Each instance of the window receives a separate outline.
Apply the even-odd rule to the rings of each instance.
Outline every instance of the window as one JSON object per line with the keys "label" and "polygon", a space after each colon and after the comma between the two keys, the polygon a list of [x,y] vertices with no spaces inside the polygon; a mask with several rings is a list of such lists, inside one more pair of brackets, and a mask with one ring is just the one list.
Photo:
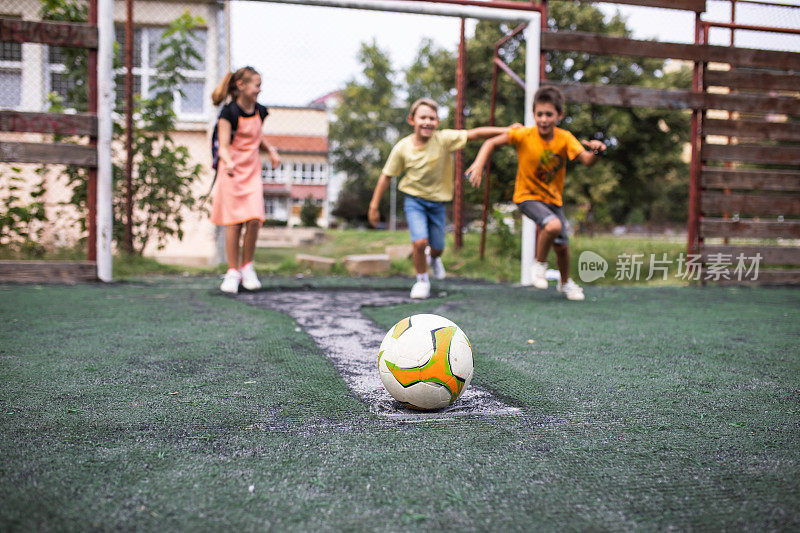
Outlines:
{"label": "window", "polygon": [[[83,54],[83,61],[85,61],[88,53],[83,49],[77,49],[54,46],[47,46],[46,69],[45,77],[47,93],[54,93],[62,98],[64,106],[68,109],[75,109],[78,100],[85,106],[88,97],[86,84],[89,80],[77,80],[66,76],[67,65],[77,60],[74,51]],[[45,102],[46,109],[50,102]]]}
{"label": "window", "polygon": [[[202,58],[195,61],[191,69],[183,72],[186,78],[181,89],[183,95],[175,93],[175,111],[179,118],[188,119],[206,119],[205,114],[208,104],[205,97],[206,75],[205,51],[204,47],[207,39],[207,29],[198,28],[193,30],[192,43]],[[151,95],[157,72],[156,66],[159,60],[158,50],[164,31],[164,27],[141,27],[134,30],[133,86],[135,95]],[[123,26],[117,26],[115,30],[118,52],[117,60],[119,65],[124,65],[125,33]],[[124,104],[124,83],[125,71],[124,66],[116,71],[116,83],[117,101]]]}
{"label": "window", "polygon": [[16,108],[20,106],[21,102],[22,66],[22,45],[19,43],[5,42],[0,42],[0,108]]}
{"label": "window", "polygon": [[267,161],[262,166],[262,177],[265,182],[272,183],[283,183],[306,184],[322,185],[327,183],[329,176],[329,166],[325,163],[281,163],[277,169],[272,169]]}

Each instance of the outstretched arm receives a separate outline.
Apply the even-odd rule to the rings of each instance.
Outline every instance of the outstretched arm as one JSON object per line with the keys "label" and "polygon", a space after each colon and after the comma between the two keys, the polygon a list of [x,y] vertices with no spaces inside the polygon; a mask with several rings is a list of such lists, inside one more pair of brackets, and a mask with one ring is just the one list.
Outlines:
{"label": "outstretched arm", "polygon": [[392,177],[382,173],[379,178],[369,206],[368,217],[370,224],[374,227],[376,227],[380,219],[379,208],[380,200],[388,188]]}
{"label": "outstretched arm", "polygon": [[516,123],[506,127],[500,127],[490,126],[474,128],[467,131],[467,140],[477,140],[488,139],[507,132],[510,128],[522,127],[521,124]]}
{"label": "outstretched arm", "polygon": [[484,142],[479,151],[474,161],[466,171],[465,174],[468,178],[470,182],[474,187],[478,187],[481,183],[483,170],[495,147],[509,143],[510,139],[507,131]]}
{"label": "outstretched arm", "polygon": [[604,143],[598,140],[593,140],[589,141],[581,141],[581,143],[588,149],[577,156],[579,162],[589,167],[593,166],[597,161],[602,153],[606,151],[607,147]]}
{"label": "outstretched arm", "polygon": [[271,164],[273,169],[277,168],[280,163],[280,157],[276,148],[268,143],[265,136],[262,135],[260,146],[261,149],[267,151],[271,160]]}

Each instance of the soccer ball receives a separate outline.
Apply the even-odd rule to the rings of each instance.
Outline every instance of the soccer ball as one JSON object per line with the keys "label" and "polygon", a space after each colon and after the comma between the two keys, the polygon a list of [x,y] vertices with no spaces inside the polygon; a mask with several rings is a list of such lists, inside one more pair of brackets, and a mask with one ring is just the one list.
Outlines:
{"label": "soccer ball", "polygon": [[452,321],[434,314],[420,314],[405,318],[389,330],[381,344],[378,355],[379,373],[384,386],[397,401],[413,409],[432,410],[444,408],[456,401],[468,386],[473,376],[473,357],[470,342],[462,330]]}

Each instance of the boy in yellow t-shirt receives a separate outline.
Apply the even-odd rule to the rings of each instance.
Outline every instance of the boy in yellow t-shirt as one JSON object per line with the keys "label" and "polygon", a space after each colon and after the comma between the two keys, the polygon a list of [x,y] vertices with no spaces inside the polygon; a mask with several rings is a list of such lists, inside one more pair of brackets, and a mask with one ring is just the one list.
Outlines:
{"label": "boy in yellow t-shirt", "polygon": [[556,127],[564,117],[564,101],[562,93],[554,86],[542,86],[534,96],[534,117],[536,128],[516,128],[486,141],[481,148],[475,160],[466,172],[472,184],[477,187],[481,181],[483,168],[495,147],[504,144],[513,144],[517,147],[518,165],[513,201],[524,214],[536,222],[541,229],[536,251],[536,262],[533,267],[533,286],[540,289],[547,289],[548,285],[545,275],[549,250],[554,249],[560,274],[557,290],[571,300],[584,300],[583,290],[569,276],[569,252],[566,220],[564,216],[562,196],[567,160],[577,160],[587,166],[593,166],[601,152],[606,151],[606,145],[598,140],[579,142],[569,131]]}
{"label": "boy in yellow t-shirt", "polygon": [[415,129],[412,134],[400,140],[393,148],[380,176],[369,207],[368,218],[373,227],[379,222],[379,202],[389,185],[391,177],[402,176],[397,189],[405,194],[404,208],[413,244],[413,259],[418,278],[411,290],[411,298],[429,298],[430,286],[425,249],[430,246],[431,264],[435,279],[443,279],[446,274],[441,258],[445,243],[445,203],[453,199],[453,152],[464,147],[468,140],[489,138],[508,131],[506,127],[484,127],[467,130],[439,130],[438,108],[436,102],[430,99],[420,99],[412,104],[407,122]]}

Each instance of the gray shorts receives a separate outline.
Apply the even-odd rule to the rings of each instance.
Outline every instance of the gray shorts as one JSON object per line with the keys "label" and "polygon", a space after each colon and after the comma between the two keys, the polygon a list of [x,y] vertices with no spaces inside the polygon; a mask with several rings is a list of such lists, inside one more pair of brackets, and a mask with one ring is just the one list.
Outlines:
{"label": "gray shorts", "polygon": [[562,227],[561,232],[555,237],[554,244],[564,245],[568,245],[568,225],[562,207],[557,205],[534,200],[529,200],[516,204],[520,211],[535,222],[541,228],[555,218],[560,220]]}

